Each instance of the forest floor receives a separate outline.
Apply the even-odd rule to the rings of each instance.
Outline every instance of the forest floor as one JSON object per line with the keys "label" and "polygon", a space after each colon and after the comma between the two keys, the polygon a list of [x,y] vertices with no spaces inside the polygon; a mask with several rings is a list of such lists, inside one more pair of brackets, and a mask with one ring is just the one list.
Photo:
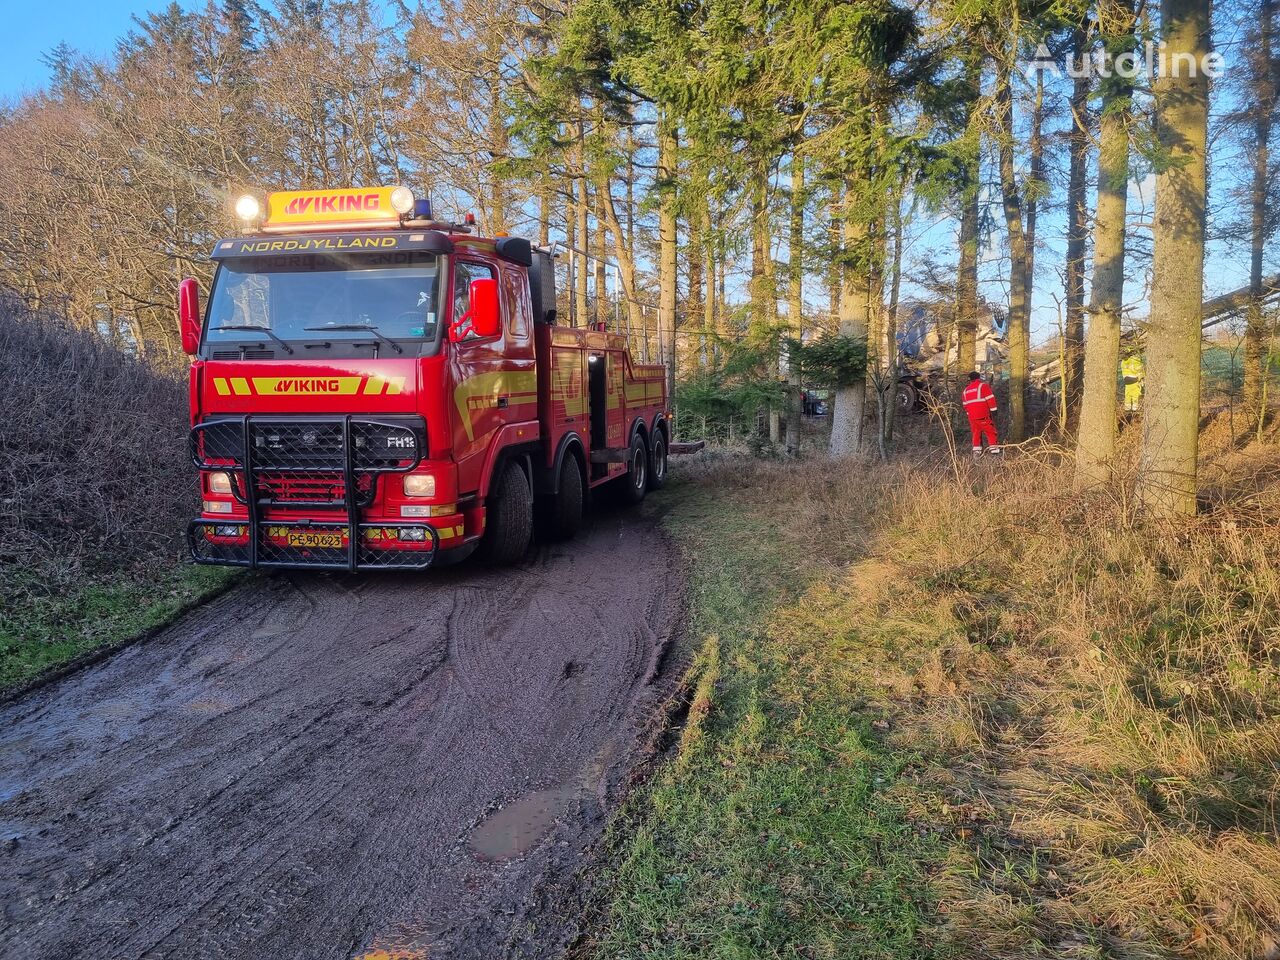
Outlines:
{"label": "forest floor", "polygon": [[713,453],[674,474],[678,504],[665,520],[688,565],[689,715],[673,758],[627,803],[607,837],[607,865],[596,888],[594,933],[577,945],[576,957],[1047,957],[1280,956],[1280,852],[1277,848],[1280,748],[1280,449],[1231,444],[1209,425],[1202,515],[1158,529],[1140,525],[1124,492],[1089,498],[1070,495],[1070,471],[1047,450],[979,464],[935,456],[893,466],[765,462]]}

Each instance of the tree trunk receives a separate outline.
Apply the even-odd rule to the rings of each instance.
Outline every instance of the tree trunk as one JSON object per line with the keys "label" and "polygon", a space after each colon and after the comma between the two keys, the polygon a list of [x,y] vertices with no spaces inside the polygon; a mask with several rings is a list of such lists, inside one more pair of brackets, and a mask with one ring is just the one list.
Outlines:
{"label": "tree trunk", "polygon": [[[791,162],[791,203],[788,244],[789,249],[788,288],[788,315],[789,335],[797,344],[802,340],[804,331],[803,312],[805,172],[803,157],[793,155]],[[799,456],[803,406],[801,370],[794,356],[788,358],[787,371],[788,376],[787,397],[786,452],[789,456]]]}
{"label": "tree trunk", "polygon": [[[1129,174],[1128,113],[1132,84],[1115,74],[1104,82],[1099,142],[1097,211],[1094,222],[1093,274],[1076,455],[1076,489],[1084,489],[1110,482],[1116,441],[1116,385],[1120,351],[1126,235],[1126,203]],[[1103,0],[1098,9],[1103,32],[1113,55],[1134,49],[1132,0]]]}
{"label": "tree trunk", "polygon": [[702,217],[696,213],[688,218],[688,239],[686,247],[686,255],[688,262],[688,294],[686,300],[686,322],[690,335],[686,349],[686,362],[691,362],[700,370],[705,369],[707,345],[705,331],[703,298],[705,245],[703,240],[704,226]]}
{"label": "tree trunk", "polygon": [[837,186],[833,190],[828,205],[828,234],[830,249],[833,255],[829,258],[827,272],[828,296],[828,308],[831,321],[839,320],[840,312],[842,271],[834,255],[841,249],[842,240],[840,212],[843,194],[841,188]]}
{"label": "tree trunk", "polygon": [[614,243],[614,251],[618,264],[622,293],[625,300],[629,328],[633,336],[640,336],[644,331],[644,319],[637,296],[635,260],[631,249],[624,241],[625,233],[620,224],[612,194],[610,180],[601,172],[597,172],[595,184],[601,210]]}
{"label": "tree trunk", "polygon": [[1026,266],[1025,270],[1026,296],[1028,308],[1028,323],[1034,288],[1039,199],[1045,190],[1043,125],[1044,119],[1044,74],[1041,70],[1036,76],[1036,88],[1032,111],[1032,123],[1029,150],[1029,174],[1024,195],[1025,207]]}
{"label": "tree trunk", "polygon": [[660,200],[659,221],[659,287],[658,338],[659,354],[667,369],[668,397],[674,394],[675,374],[674,338],[676,334],[678,229],[676,211],[677,154],[678,150],[677,130],[667,118],[658,125],[659,154],[657,175],[659,179]]}
{"label": "tree trunk", "polygon": [[883,215],[871,223],[867,245],[872,252],[868,270],[867,342],[869,386],[874,395],[874,410],[877,450],[882,461],[888,459],[887,440],[888,420],[887,415],[888,397],[886,381],[885,326],[885,264],[887,260],[887,217]]}
{"label": "tree trunk", "polygon": [[[1074,435],[1078,425],[1083,366],[1084,312],[1084,282],[1086,247],[1086,179],[1090,141],[1087,116],[1089,89],[1089,76],[1081,70],[1082,75],[1074,79],[1070,103],[1074,121],[1069,134],[1069,171],[1067,195],[1067,227],[1064,295],[1065,307],[1062,352],[1062,393],[1065,406],[1065,417],[1062,426],[1068,435]],[[1077,29],[1074,38],[1074,50],[1079,63],[1088,53],[1088,39],[1084,29]]]}
{"label": "tree trunk", "polygon": [[[845,184],[844,208],[841,212],[841,265],[839,335],[865,341],[868,327],[868,306],[870,298],[870,279],[867,267],[870,261],[865,248],[868,240],[867,225],[858,220],[853,201],[857,184]],[[865,376],[850,384],[836,386],[829,451],[834,458],[861,455],[865,410],[866,380]]]}
{"label": "tree trunk", "polygon": [[980,187],[977,170],[973,168],[971,177],[965,187],[962,200],[963,206],[960,225],[956,307],[957,351],[956,373],[960,382],[964,382],[968,374],[977,368],[976,341],[978,318],[977,277],[978,237],[980,210]]}
{"label": "tree trunk", "polygon": [[[753,349],[767,351],[770,357],[768,370],[763,372],[772,379],[777,376],[776,361],[777,354],[775,330],[777,308],[771,245],[771,229],[768,200],[769,180],[769,167],[763,163],[757,163],[750,188],[750,209],[751,271],[748,289],[751,312],[748,339]],[[771,405],[766,411],[763,406],[756,416],[765,418],[767,434],[771,442],[778,443],[780,435],[779,411]]]}
{"label": "tree trunk", "polygon": [[594,242],[591,249],[593,256],[593,283],[595,299],[594,319],[596,323],[607,323],[608,313],[607,280],[606,276],[607,234],[601,205],[597,196],[594,214],[595,223]]}
{"label": "tree trunk", "polygon": [[762,345],[774,326],[776,318],[776,291],[774,287],[774,273],[771,254],[771,234],[768,204],[769,168],[762,163],[756,169],[751,186],[750,230],[751,246],[751,271],[748,290],[751,307],[751,326],[750,335],[757,345]]}
{"label": "tree trunk", "polygon": [[538,180],[538,194],[539,209],[538,220],[538,245],[545,249],[550,245],[551,195],[551,188],[545,177]]}
{"label": "tree trunk", "polygon": [[[1029,352],[1031,347],[1030,332],[1031,312],[1034,298],[1037,228],[1038,223],[1039,199],[1044,192],[1044,142],[1043,133],[1044,111],[1044,71],[1038,71],[1036,75],[1036,86],[1032,109],[1032,118],[1029,151],[1029,174],[1024,197],[1026,213],[1025,218],[1025,235],[1026,265],[1024,269],[1024,337],[1027,353],[1027,370],[1030,366]],[[1031,427],[1029,421],[1020,432],[1018,439],[1025,437]],[[1030,421],[1028,412],[1023,414],[1025,420]],[[1024,388],[1023,397],[1028,392]]]}
{"label": "tree trunk", "polygon": [[635,182],[635,158],[637,150],[633,126],[628,123],[626,141],[626,173],[625,184],[626,216],[626,243],[629,250],[635,251],[635,200],[634,196]]}
{"label": "tree trunk", "polygon": [[[1161,8],[1162,63],[1154,91],[1158,143],[1170,163],[1157,175],[1151,304],[1148,338],[1142,441],[1139,468],[1139,497],[1147,512],[1159,518],[1195,513],[1201,362],[1201,314],[1205,227],[1208,84],[1203,61],[1209,50],[1211,0],[1163,0]],[[1194,77],[1187,60],[1194,59]]]}
{"label": "tree trunk", "polygon": [[884,438],[886,443],[892,442],[896,418],[896,404],[899,352],[896,338],[898,305],[900,300],[903,245],[903,222],[900,200],[895,199],[892,211],[892,238],[893,242],[892,275],[888,303],[885,309],[885,346],[887,365],[886,377]]}
{"label": "tree trunk", "polygon": [[1014,160],[1014,124],[1010,69],[1007,64],[1001,64],[998,69],[995,102],[999,127],[999,172],[1004,213],[1011,255],[1010,278],[1010,301],[1008,326],[1010,414],[1008,433],[1011,442],[1019,442],[1026,437],[1026,399],[1029,353],[1028,249],[1023,224],[1022,198],[1017,184]]}
{"label": "tree trunk", "polygon": [[575,230],[579,252],[574,252],[575,269],[574,310],[575,324],[589,324],[588,299],[589,261],[585,254],[590,245],[589,225],[588,221],[589,201],[585,152],[585,123],[580,120],[577,125],[576,159],[579,173],[576,179]]}
{"label": "tree trunk", "polygon": [[1258,48],[1253,54],[1252,98],[1255,112],[1255,135],[1251,195],[1251,233],[1250,302],[1247,310],[1244,344],[1244,409],[1250,428],[1260,431],[1265,417],[1264,399],[1266,322],[1264,313],[1263,264],[1267,235],[1266,210],[1269,173],[1269,142],[1276,96],[1271,47],[1275,0],[1259,0]]}
{"label": "tree trunk", "polygon": [[[962,209],[960,223],[956,289],[955,324],[957,339],[956,364],[954,373],[960,382],[965,382],[969,373],[977,369],[976,342],[979,309],[977,279],[978,246],[980,225],[981,179],[980,150],[975,149],[973,155],[966,159],[961,197]],[[981,73],[978,61],[971,57],[966,66],[966,89],[965,124],[968,128],[972,124],[974,105],[981,96],[980,82]]]}
{"label": "tree trunk", "polygon": [[577,220],[575,209],[576,186],[574,177],[569,177],[568,191],[565,196],[564,206],[565,214],[566,273],[563,293],[570,326],[577,326],[578,318],[575,314],[575,305],[574,292],[576,284],[576,273],[578,265],[578,257],[576,250],[578,239],[576,226]]}
{"label": "tree trunk", "polygon": [[711,367],[718,362],[717,325],[717,296],[716,285],[718,273],[716,251],[712,226],[713,222],[709,198],[705,207],[704,234],[705,291],[703,301],[703,316],[702,320],[704,349],[707,353],[704,363]]}

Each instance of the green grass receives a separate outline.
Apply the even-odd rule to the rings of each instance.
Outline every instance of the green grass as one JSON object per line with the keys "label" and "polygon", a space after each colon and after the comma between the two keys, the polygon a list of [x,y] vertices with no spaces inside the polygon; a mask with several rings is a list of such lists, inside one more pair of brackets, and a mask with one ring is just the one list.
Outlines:
{"label": "green grass", "polygon": [[689,564],[688,637],[696,650],[689,680],[693,700],[677,754],[631,802],[611,832],[612,859],[602,881],[603,923],[580,954],[600,958],[917,957],[931,954],[923,940],[925,872],[940,851],[907,821],[888,793],[914,758],[885,746],[875,725],[879,716],[848,697],[840,680],[824,671],[797,670],[789,640],[778,640],[774,621],[825,573],[777,535],[788,514],[749,510],[710,485],[686,484],[669,495],[681,501],[666,521]]}
{"label": "green grass", "polygon": [[145,579],[90,582],[59,594],[11,590],[3,605],[4,614],[0,622],[0,690],[21,684],[93,650],[120,643],[171,620],[178,613],[223,589],[238,572],[221,568],[181,566]]}

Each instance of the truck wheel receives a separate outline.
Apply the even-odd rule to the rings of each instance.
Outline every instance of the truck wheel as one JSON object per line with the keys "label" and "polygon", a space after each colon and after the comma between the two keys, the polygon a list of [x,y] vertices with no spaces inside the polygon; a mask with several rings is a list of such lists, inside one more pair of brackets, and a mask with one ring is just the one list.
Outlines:
{"label": "truck wheel", "polygon": [[584,508],[584,493],[582,476],[575,457],[571,454],[565,456],[560,472],[557,495],[539,498],[538,523],[540,536],[554,540],[566,540],[574,537],[581,528]]}
{"label": "truck wheel", "polygon": [[896,405],[899,413],[908,414],[915,412],[919,401],[919,392],[915,384],[907,380],[900,380],[896,387]]}
{"label": "truck wheel", "polygon": [[625,505],[635,505],[640,503],[644,498],[648,488],[648,478],[649,452],[643,436],[638,432],[634,437],[630,448],[628,461],[629,465],[628,472],[622,477],[618,479],[617,483],[622,501]]}
{"label": "truck wheel", "polygon": [[649,459],[648,490],[660,490],[664,486],[667,477],[668,457],[668,449],[665,434],[661,429],[654,432]]}
{"label": "truck wheel", "polygon": [[478,553],[493,565],[508,565],[520,560],[527,551],[532,536],[532,495],[526,475],[515,462],[508,462],[504,467],[495,485],[490,489],[485,533]]}

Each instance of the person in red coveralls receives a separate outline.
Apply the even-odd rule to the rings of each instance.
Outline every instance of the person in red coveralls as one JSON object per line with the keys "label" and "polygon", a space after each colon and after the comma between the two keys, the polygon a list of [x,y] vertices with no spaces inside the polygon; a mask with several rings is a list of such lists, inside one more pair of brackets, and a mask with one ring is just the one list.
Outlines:
{"label": "person in red coveralls", "polygon": [[990,385],[983,380],[978,372],[970,372],[969,381],[962,393],[962,403],[971,428],[974,457],[981,457],[984,439],[988,454],[1000,455],[1001,453],[993,417],[997,407],[995,395]]}

